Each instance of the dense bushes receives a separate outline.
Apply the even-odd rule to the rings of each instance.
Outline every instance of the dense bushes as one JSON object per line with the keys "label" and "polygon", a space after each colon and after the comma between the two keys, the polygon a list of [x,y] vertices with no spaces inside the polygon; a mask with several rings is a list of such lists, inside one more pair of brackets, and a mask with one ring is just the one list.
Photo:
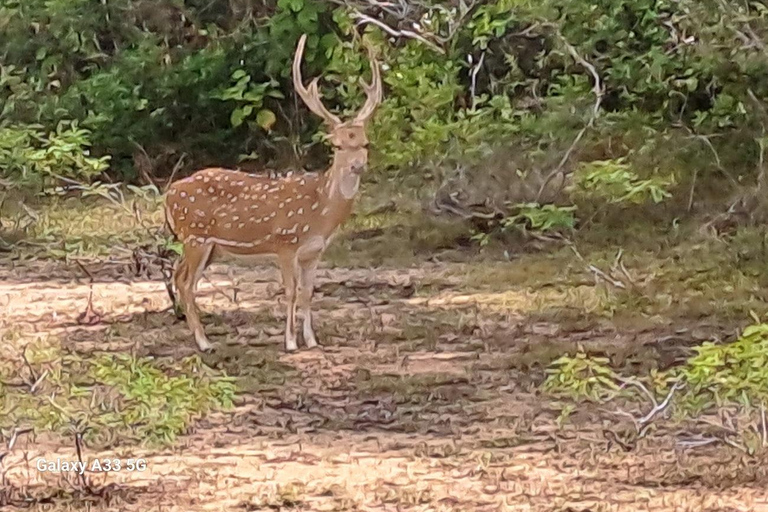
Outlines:
{"label": "dense bushes", "polygon": [[[365,34],[385,63],[386,100],[376,117],[372,137],[374,177],[430,179],[479,187],[497,171],[489,168],[500,151],[513,147],[520,156],[513,171],[542,179],[554,171],[571,172],[581,162],[593,160],[630,168],[639,180],[664,181],[671,177],[693,197],[733,190],[756,180],[763,160],[768,92],[768,9],[760,2],[738,4],[721,0],[529,0],[404,3],[399,7],[309,0],[250,1],[170,1],[6,0],[0,8],[0,93],[2,134],[55,132],[58,125],[77,126],[97,157],[110,157],[110,174],[121,179],[138,180],[133,155],[146,152],[152,161],[149,178],[168,175],[181,154],[188,154],[187,165],[235,164],[244,159],[256,159],[259,165],[282,165],[298,156],[309,167],[322,164],[323,151],[308,151],[319,123],[293,99],[289,62],[299,34],[309,32],[306,74],[325,73],[324,97],[333,108],[352,110],[363,100],[356,78],[368,68],[356,34]],[[86,160],[59,168],[56,174],[83,179],[102,169]],[[20,166],[4,150],[3,178],[17,180]],[[51,175],[25,163],[28,172]],[[453,180],[458,171],[471,179]]]}

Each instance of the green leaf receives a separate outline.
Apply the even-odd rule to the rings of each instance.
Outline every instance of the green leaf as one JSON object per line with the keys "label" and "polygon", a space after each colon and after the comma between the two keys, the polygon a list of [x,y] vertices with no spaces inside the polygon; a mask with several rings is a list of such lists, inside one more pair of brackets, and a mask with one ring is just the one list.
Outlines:
{"label": "green leaf", "polygon": [[[310,28],[314,25],[318,18],[317,12],[313,10],[307,9],[303,9],[298,13],[297,17],[297,21],[300,26],[305,29]],[[317,46],[318,40],[317,36],[314,36],[314,40],[310,37],[307,45],[311,48],[316,48]]]}
{"label": "green leaf", "polygon": [[243,123],[246,116],[243,108],[235,108],[232,113],[230,120],[233,127],[239,127]]}
{"label": "green leaf", "polygon": [[272,127],[276,121],[276,117],[274,113],[270,110],[266,109],[261,109],[258,113],[256,117],[256,121],[259,126],[266,131],[270,131]]}

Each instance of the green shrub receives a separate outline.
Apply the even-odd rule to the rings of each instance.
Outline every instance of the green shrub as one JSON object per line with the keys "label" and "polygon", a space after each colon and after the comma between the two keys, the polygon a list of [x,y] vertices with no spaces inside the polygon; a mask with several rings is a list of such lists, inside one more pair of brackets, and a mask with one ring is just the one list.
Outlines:
{"label": "green shrub", "polygon": [[690,412],[698,412],[726,404],[738,404],[748,407],[757,407],[768,400],[768,324],[761,323],[747,327],[735,342],[724,344],[708,342],[694,348],[695,354],[675,373],[688,384],[682,403],[683,407]]}
{"label": "green shrub", "polygon": [[58,124],[55,131],[47,133],[39,125],[17,125],[0,128],[0,175],[11,182],[23,185],[45,185],[63,179],[88,181],[107,169],[110,156],[92,157],[89,149],[91,132],[78,126],[77,122],[63,122]]}
{"label": "green shrub", "polygon": [[595,199],[614,204],[632,203],[637,204],[649,201],[659,203],[671,196],[669,188],[675,184],[674,176],[641,179],[624,159],[604,161],[594,161],[582,164],[574,174],[574,183],[572,189],[575,196],[588,199]]}

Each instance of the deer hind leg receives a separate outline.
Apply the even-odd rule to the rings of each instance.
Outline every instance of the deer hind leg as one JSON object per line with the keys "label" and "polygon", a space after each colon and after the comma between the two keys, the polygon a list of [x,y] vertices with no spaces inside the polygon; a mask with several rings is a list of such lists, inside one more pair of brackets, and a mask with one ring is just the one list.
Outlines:
{"label": "deer hind leg", "polygon": [[179,293],[181,283],[185,280],[188,269],[185,257],[183,256],[176,262],[171,279],[171,283],[166,285],[173,307],[174,313],[178,320],[184,320],[185,316],[181,297]]}
{"label": "deer hind leg", "polygon": [[286,308],[285,349],[289,352],[297,350],[296,328],[296,324],[295,320],[297,307],[297,280],[299,272],[297,259],[295,254],[286,254],[279,257],[283,283],[286,299]]}
{"label": "deer hind leg", "polygon": [[185,246],[182,259],[175,272],[174,279],[181,303],[189,326],[194,335],[198,348],[202,351],[210,351],[212,347],[205,334],[195,299],[195,295],[197,284],[210,260],[213,244],[202,246]]}

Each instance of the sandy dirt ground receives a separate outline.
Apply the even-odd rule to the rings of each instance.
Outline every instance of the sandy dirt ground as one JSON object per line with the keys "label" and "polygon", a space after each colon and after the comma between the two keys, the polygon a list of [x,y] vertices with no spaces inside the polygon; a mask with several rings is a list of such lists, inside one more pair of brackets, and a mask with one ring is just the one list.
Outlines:
{"label": "sandy dirt ground", "polygon": [[[437,264],[410,269],[321,269],[314,308],[322,349],[287,354],[282,351],[283,308],[274,270],[212,267],[201,284],[200,299],[207,331],[218,350],[202,360],[239,378],[242,391],[233,410],[203,417],[169,449],[157,450],[129,444],[102,453],[85,448],[84,458],[146,458],[147,470],[89,474],[90,493],[75,476],[38,472],[36,458],[77,460],[73,443],[49,436],[21,436],[3,461],[5,486],[38,499],[10,503],[8,510],[225,511],[233,510],[496,511],[768,511],[765,462],[722,445],[682,448],[670,432],[660,427],[628,446],[620,434],[628,423],[605,406],[579,406],[563,421],[563,404],[543,395],[536,385],[543,372],[534,357],[536,347],[557,340],[560,346],[594,341],[620,347],[650,346],[664,338],[671,354],[693,336],[656,331],[621,331],[608,323],[586,331],[530,318],[511,304],[505,308],[483,307],[482,292],[461,281],[461,266]],[[66,351],[86,355],[96,352],[132,352],[143,357],[176,358],[196,353],[185,323],[175,319],[162,281],[135,278],[118,265],[92,268],[93,286],[75,265],[39,263],[0,270],[0,328],[20,332],[20,341],[42,336],[55,337]],[[85,310],[91,288],[94,315],[86,325],[77,319]],[[0,348],[7,355],[18,349],[19,340]]]}

